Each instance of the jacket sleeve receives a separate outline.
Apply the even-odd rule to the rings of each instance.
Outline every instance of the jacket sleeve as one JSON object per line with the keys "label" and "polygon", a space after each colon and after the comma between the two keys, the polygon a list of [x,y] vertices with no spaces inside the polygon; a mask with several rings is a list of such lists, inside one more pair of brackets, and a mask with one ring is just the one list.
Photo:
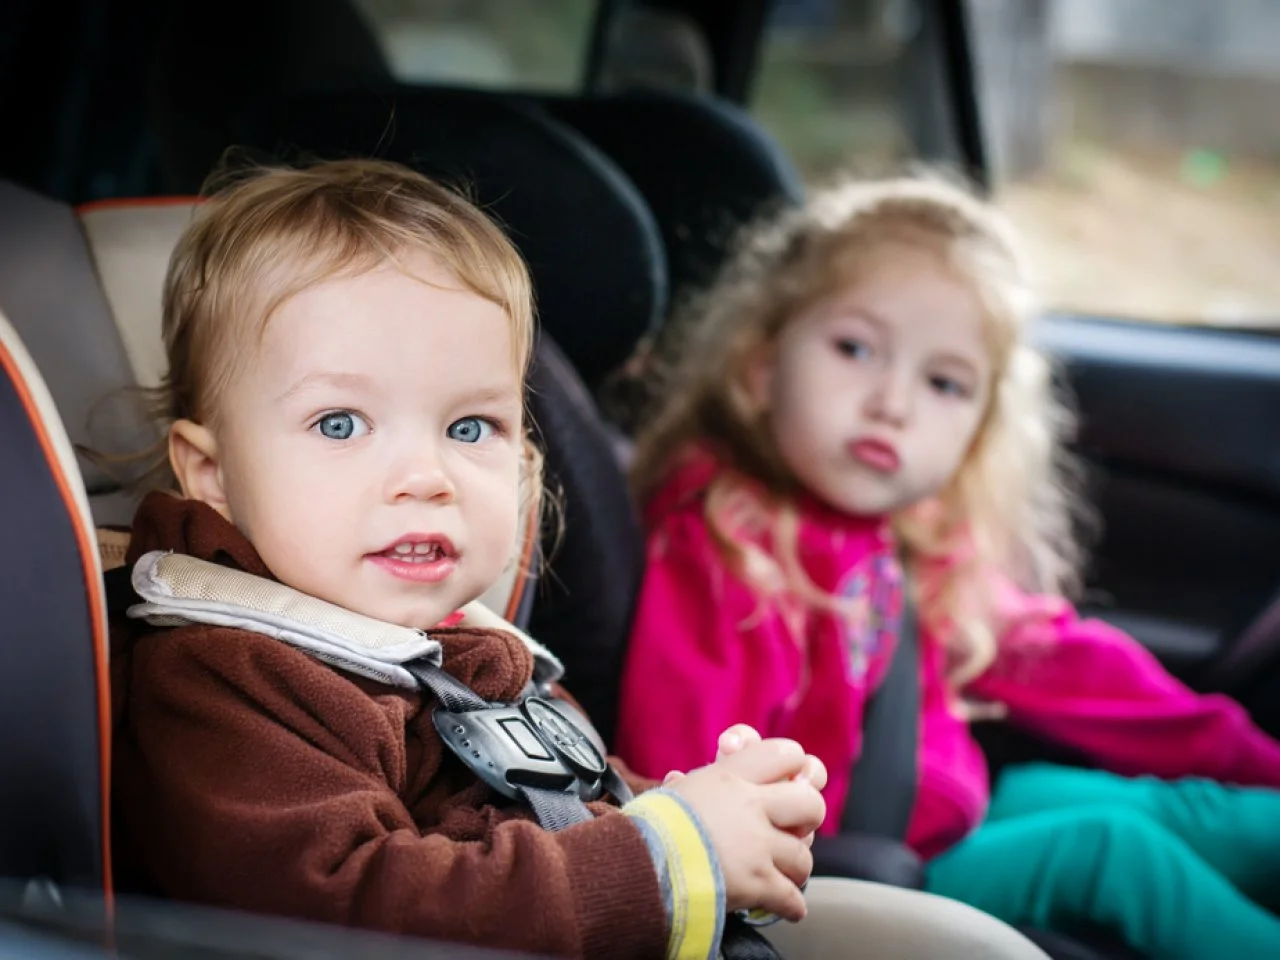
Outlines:
{"label": "jacket sleeve", "polygon": [[773,732],[777,713],[795,686],[800,669],[800,646],[787,632],[779,615],[762,602],[727,568],[700,519],[686,514],[670,516],[648,539],[646,571],[637,604],[623,677],[617,739],[618,754],[639,774],[660,778],[672,770],[687,771],[714,761],[719,735],[734,723],[748,723],[767,736]]}
{"label": "jacket sleeve", "polygon": [[[633,818],[609,809],[594,820],[554,833],[485,805],[488,790],[452,766],[440,766],[407,784],[405,718],[394,695],[375,700],[350,679],[275,641],[227,629],[153,635],[135,649],[128,712],[117,752],[117,803],[135,856],[164,893],[181,899],[393,932],[569,957],[619,956],[645,958],[665,954],[668,921],[653,856]],[[440,821],[417,823],[399,796],[423,797],[414,803],[420,819]]]}
{"label": "jacket sleeve", "polygon": [[1124,775],[1150,774],[1168,779],[1194,775],[1236,785],[1280,787],[1280,745],[1257,728],[1240,705],[1224,695],[1199,695],[1168,674],[1153,654],[1127,635],[1100,621],[1083,619],[1061,599],[1025,595],[1007,586],[999,592],[1000,653],[995,664],[972,687],[969,693],[1006,704],[1010,720],[1043,737],[1079,750],[1101,766]]}

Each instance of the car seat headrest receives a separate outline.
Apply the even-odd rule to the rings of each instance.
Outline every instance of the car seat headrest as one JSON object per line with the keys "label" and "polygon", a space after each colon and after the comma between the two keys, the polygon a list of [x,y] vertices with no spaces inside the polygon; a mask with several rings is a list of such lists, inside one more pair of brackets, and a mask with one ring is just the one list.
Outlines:
{"label": "car seat headrest", "polygon": [[[102,290],[82,225],[72,208],[9,183],[0,182],[0,303],[48,383],[67,433],[75,445],[112,454],[143,449],[155,442],[156,435],[135,390],[135,371],[112,317],[112,306]],[[81,458],[84,481],[94,501],[95,511],[104,522],[126,519],[132,507],[112,500],[120,483],[106,471]]]}
{"label": "car seat headrest", "polygon": [[641,338],[660,323],[666,308],[666,265],[658,226],[634,186],[604,154],[571,129],[491,93],[447,88],[398,86],[385,91],[357,90],[307,94],[266,102],[239,117],[234,132],[238,144],[279,157],[375,155],[410,164],[425,173],[464,189],[503,225],[530,265],[534,281],[539,318],[593,389],[627,358]]}
{"label": "car seat headrest", "polygon": [[104,201],[83,205],[77,210],[97,271],[98,277],[132,369],[135,383],[148,388],[161,383],[166,367],[162,332],[162,290],[170,256],[183,230],[189,225],[200,201],[194,197],[161,197]]}
{"label": "car seat headrest", "polygon": [[687,294],[706,286],[723,262],[738,227],[772,207],[797,203],[803,199],[803,182],[789,156],[743,108],[712,96],[650,90],[594,97],[543,96],[534,99],[549,113],[582,133],[616,162],[639,189],[661,229],[667,259],[671,301],[676,304]]}
{"label": "car seat headrest", "polygon": [[234,141],[228,129],[229,118],[259,97],[341,84],[389,83],[393,74],[370,18],[351,0],[221,0],[215,9],[199,3],[164,3],[148,100],[160,155],[162,191],[170,193],[197,193],[219,154]]}
{"label": "car seat headrest", "polygon": [[110,715],[107,668],[107,622],[102,577],[95,546],[88,500],[71,445],[46,386],[12,325],[0,314],[0,432],[6,447],[0,461],[0,528],[8,562],[0,582],[0,608],[3,624],[0,646],[0,729],[6,730],[0,750],[0,821],[11,829],[0,830],[0,876],[46,879],[56,884],[110,891],[109,823]]}

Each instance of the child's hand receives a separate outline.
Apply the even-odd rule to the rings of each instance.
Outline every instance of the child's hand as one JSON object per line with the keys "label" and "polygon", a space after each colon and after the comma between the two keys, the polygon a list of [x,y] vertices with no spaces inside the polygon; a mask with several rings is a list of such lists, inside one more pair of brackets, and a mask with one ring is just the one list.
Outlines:
{"label": "child's hand", "polygon": [[727,910],[760,909],[796,922],[805,916],[805,904],[800,889],[812,870],[812,857],[807,840],[825,817],[825,804],[817,786],[802,777],[809,759],[793,740],[755,740],[712,764],[668,781],[668,786],[690,805],[704,824],[721,865],[725,881]]}
{"label": "child's hand", "polygon": [[[748,745],[761,742],[761,735],[753,728],[745,724],[736,724],[722,733],[718,741],[717,762],[739,751]],[[827,772],[824,764],[817,757],[810,755],[806,757],[805,767],[798,776],[810,782],[819,790],[825,789],[827,779]]]}

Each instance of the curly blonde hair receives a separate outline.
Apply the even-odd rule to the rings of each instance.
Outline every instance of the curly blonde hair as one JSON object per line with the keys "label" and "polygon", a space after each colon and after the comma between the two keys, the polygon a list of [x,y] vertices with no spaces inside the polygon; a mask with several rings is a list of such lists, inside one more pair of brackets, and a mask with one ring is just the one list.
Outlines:
{"label": "curly blonde hair", "polygon": [[[806,204],[767,218],[744,231],[734,256],[709,288],[684,307],[654,366],[653,395],[659,398],[638,438],[632,472],[633,491],[641,504],[650,501],[687,451],[709,449],[726,468],[706,496],[707,520],[728,562],[763,595],[779,596],[781,583],[792,601],[833,609],[839,602],[807,582],[793,553],[797,483],[782,459],[747,387],[750,362],[808,308],[854,283],[885,244],[909,244],[938,254],[969,284],[984,309],[986,338],[992,361],[991,399],[958,472],[934,498],[891,517],[902,558],[919,594],[921,618],[948,648],[951,680],[957,687],[983,672],[996,655],[992,585],[1002,575],[1028,591],[1067,593],[1076,587],[1079,551],[1075,535],[1074,471],[1061,442],[1073,420],[1053,391],[1050,365],[1024,338],[1033,303],[1027,273],[1010,224],[993,208],[964,187],[932,174],[870,181],[845,180],[814,193]],[[774,555],[765,564],[743,525],[725,524],[722,507],[745,485],[763,493]]]}

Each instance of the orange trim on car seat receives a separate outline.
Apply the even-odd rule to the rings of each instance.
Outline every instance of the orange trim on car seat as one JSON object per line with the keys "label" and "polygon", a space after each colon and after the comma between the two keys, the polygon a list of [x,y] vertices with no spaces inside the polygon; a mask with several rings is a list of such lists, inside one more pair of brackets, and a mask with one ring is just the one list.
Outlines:
{"label": "orange trim on car seat", "polygon": [[530,515],[526,526],[527,534],[519,562],[519,567],[508,600],[508,604],[503,616],[508,622],[513,622],[518,614],[525,590],[531,577],[531,570],[540,528],[539,521],[541,517],[541,502],[539,497],[532,497],[529,509]]}
{"label": "orange trim on car seat", "polygon": [[107,198],[85,202],[75,207],[76,214],[80,214],[105,209],[159,207],[199,204],[204,202],[205,198],[194,195],[178,195],[174,196],[166,196],[131,198]]}
{"label": "orange trim on car seat", "polygon": [[107,661],[108,639],[101,631],[106,619],[104,585],[96,574],[95,554],[97,550],[90,533],[78,519],[79,510],[67,476],[62,468],[56,449],[46,429],[38,406],[9,350],[0,341],[0,366],[8,376],[29,417],[39,443],[50,466],[61,496],[70,516],[81,558],[85,578],[94,638],[94,656],[98,705],[100,776],[100,797],[102,816],[103,895],[108,918],[112,916],[114,904],[111,859],[110,775],[111,767],[111,722],[108,665]]}

